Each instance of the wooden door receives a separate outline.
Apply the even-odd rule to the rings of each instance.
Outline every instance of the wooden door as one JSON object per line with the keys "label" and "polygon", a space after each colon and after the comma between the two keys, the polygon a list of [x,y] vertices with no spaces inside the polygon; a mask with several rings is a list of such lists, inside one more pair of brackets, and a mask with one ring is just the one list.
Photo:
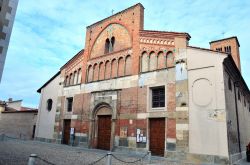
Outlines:
{"label": "wooden door", "polygon": [[164,156],[165,140],[165,118],[157,118],[153,119],[150,119],[150,136],[150,142],[149,147],[152,154],[153,155]]}
{"label": "wooden door", "polygon": [[63,140],[63,144],[69,144],[70,140],[70,129],[71,121],[69,120],[64,120],[64,129]]}
{"label": "wooden door", "polygon": [[100,115],[102,116],[98,116],[98,135],[97,148],[100,149],[106,150],[110,150],[111,131],[111,115]]}

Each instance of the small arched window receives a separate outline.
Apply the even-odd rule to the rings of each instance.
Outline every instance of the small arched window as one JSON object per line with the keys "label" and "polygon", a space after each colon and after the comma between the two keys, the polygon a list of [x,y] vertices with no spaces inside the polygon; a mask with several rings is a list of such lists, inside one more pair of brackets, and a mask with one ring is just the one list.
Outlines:
{"label": "small arched window", "polygon": [[108,53],[112,52],[114,50],[115,42],[115,37],[113,37],[112,36],[111,41],[108,37],[105,42],[105,47],[104,52],[105,54]]}
{"label": "small arched window", "polygon": [[104,53],[106,53],[104,54],[109,53],[110,42],[111,41],[107,38],[105,42],[105,48]]}
{"label": "small arched window", "polygon": [[228,78],[228,87],[231,92],[232,88],[231,80],[232,79]]}
{"label": "small arched window", "polygon": [[115,41],[115,37],[112,37],[111,40],[110,51],[111,53],[114,49]]}
{"label": "small arched window", "polygon": [[53,102],[52,99],[48,99],[47,102],[47,110],[50,111],[51,111]]}

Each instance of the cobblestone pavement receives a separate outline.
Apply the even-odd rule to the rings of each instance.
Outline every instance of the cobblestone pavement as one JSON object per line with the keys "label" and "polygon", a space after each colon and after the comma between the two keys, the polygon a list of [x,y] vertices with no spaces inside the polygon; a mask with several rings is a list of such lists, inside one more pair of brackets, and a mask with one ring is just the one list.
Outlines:
{"label": "cobblestone pavement", "polygon": [[[27,165],[28,159],[31,153],[36,154],[41,158],[50,162],[56,165],[86,165],[91,163],[106,155],[108,151],[96,150],[85,149],[78,147],[74,147],[63,145],[46,143],[35,141],[8,140],[4,141],[0,141],[0,165]],[[113,154],[118,158],[125,161],[134,161],[143,156],[144,155],[134,155],[136,154],[131,155],[122,153],[114,152]],[[167,159],[159,157],[152,157],[152,164],[166,164],[175,165],[179,164],[175,162],[168,162],[167,164]],[[116,158],[112,158],[112,165],[129,164],[127,163],[123,163],[120,161],[114,159]],[[49,164],[41,160],[36,160],[36,165],[47,165]],[[95,164],[101,165],[106,164],[106,157],[99,162]],[[142,162],[138,162],[134,164],[148,164],[146,156]],[[133,163],[128,163],[131,164]]]}

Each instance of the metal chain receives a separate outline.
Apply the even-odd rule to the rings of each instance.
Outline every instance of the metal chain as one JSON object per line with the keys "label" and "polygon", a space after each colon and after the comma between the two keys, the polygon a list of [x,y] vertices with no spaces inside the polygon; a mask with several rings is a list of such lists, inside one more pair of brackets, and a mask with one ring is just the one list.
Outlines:
{"label": "metal chain", "polygon": [[128,162],[127,162],[116,157],[115,155],[111,154],[115,159],[124,163],[135,163],[143,160],[149,153],[146,154],[142,157],[134,161]]}
{"label": "metal chain", "polygon": [[87,165],[93,165],[97,163],[103,159],[107,156],[107,154],[105,155],[99,159]]}
{"label": "metal chain", "polygon": [[50,162],[38,156],[35,158],[37,158],[50,165],[57,165],[55,164]]}

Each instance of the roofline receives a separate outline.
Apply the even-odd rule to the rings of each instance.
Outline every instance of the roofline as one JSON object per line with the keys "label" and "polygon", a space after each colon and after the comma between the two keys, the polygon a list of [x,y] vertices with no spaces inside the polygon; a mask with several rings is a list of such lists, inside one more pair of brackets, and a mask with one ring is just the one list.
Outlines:
{"label": "roofline", "polygon": [[143,5],[140,3],[138,3],[134,5],[119,12],[110,16],[103,19],[88,26],[86,27],[89,28],[92,26],[102,22],[108,19],[110,19],[110,18],[122,13],[137,6],[139,5],[140,6],[144,9],[145,9]]}
{"label": "roofline", "polygon": [[182,35],[187,35],[185,36],[189,39],[188,40],[192,37],[188,34],[190,33],[182,32],[177,32],[167,31],[163,31],[149,30],[141,30],[138,32],[152,32],[165,33],[170,33]]}
{"label": "roofline", "polygon": [[208,49],[209,48],[204,48],[192,46],[186,46],[189,48],[197,49],[207,51],[219,53],[223,54],[228,55],[227,53],[214,50]]}
{"label": "roofline", "polygon": [[4,111],[0,113],[38,113],[38,110],[27,110],[23,111]]}
{"label": "roofline", "polygon": [[237,36],[234,36],[230,37],[222,39],[216,40],[209,42],[209,44],[222,41],[235,38],[239,47],[240,47],[240,46]]}
{"label": "roofline", "polygon": [[230,55],[228,55],[228,57],[224,59],[224,60],[223,64],[226,65],[226,64],[225,60],[228,59],[229,59],[234,68],[234,69],[237,73],[238,76],[239,74],[241,81],[242,81],[244,86],[247,90],[248,94],[248,96],[250,96],[250,92],[248,87],[241,73],[235,63],[232,56]]}
{"label": "roofline", "polygon": [[75,58],[79,55],[82,54],[80,53],[84,51],[84,49],[82,49],[76,54],[62,66],[60,69],[61,70]]}
{"label": "roofline", "polygon": [[55,78],[60,74],[60,71],[59,71],[51,78],[43,85],[36,91],[39,93],[41,93],[42,88],[44,88],[46,86]]}

